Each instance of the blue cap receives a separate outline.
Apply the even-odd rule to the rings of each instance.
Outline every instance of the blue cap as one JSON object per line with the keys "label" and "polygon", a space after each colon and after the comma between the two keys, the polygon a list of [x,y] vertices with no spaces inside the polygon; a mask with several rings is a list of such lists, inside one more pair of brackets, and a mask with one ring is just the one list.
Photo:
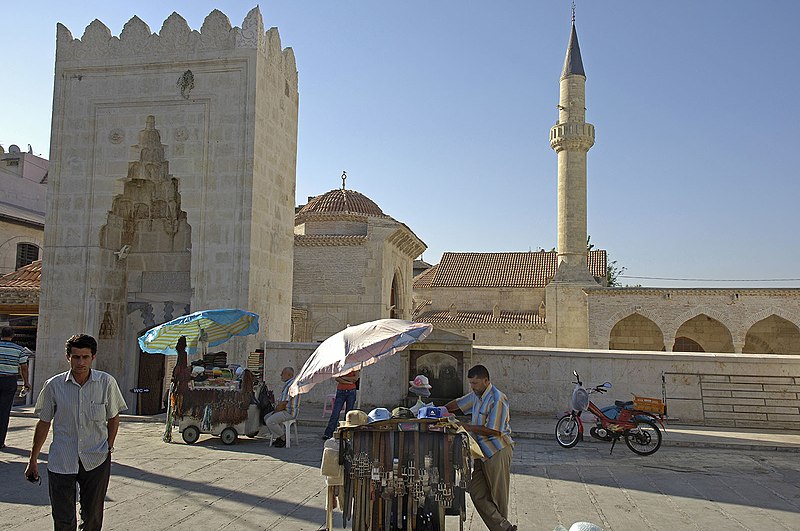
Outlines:
{"label": "blue cap", "polygon": [[441,418],[442,416],[440,408],[436,406],[426,406],[419,409],[417,416],[419,418]]}
{"label": "blue cap", "polygon": [[389,420],[391,417],[391,413],[388,409],[384,408],[374,408],[368,415],[369,423],[380,422],[378,421]]}

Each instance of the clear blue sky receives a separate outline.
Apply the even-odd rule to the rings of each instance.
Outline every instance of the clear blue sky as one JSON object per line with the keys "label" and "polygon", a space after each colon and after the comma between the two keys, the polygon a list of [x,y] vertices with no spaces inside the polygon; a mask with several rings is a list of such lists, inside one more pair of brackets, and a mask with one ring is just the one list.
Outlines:
{"label": "clear blue sky", "polygon": [[[265,0],[261,5],[266,27],[278,26],[284,45],[295,49],[300,81],[300,114],[297,177],[297,202],[339,186],[341,170],[349,172],[348,186],[375,200],[386,213],[407,224],[429,247],[423,258],[435,264],[444,251],[525,251],[556,246],[556,154],[549,148],[548,133],[557,116],[558,83],[571,26],[569,1],[498,0],[484,1]],[[798,67],[800,3],[795,0],[677,0],[669,2],[577,0],[577,27],[587,79],[587,120],[596,126],[596,143],[588,155],[588,223],[593,242],[633,276],[717,279],[800,278],[800,246],[798,228],[800,113]],[[195,30],[216,6],[238,27],[254,3],[237,1],[118,1],[46,2],[34,0],[7,5],[0,20],[0,48],[3,52],[1,145],[17,144],[48,156],[56,22],[64,23],[77,39],[95,17],[118,36],[126,20],[137,14],[156,32],[171,11],[178,11]],[[627,278],[623,282],[651,286],[800,286],[800,282],[762,283],[670,282]]]}

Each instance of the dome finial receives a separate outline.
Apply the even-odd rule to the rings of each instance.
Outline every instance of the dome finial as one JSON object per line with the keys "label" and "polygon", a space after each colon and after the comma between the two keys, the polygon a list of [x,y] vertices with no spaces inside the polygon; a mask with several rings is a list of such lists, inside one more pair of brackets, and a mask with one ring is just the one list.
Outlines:
{"label": "dome finial", "polygon": [[346,173],[347,172],[343,170],[341,178],[342,180],[342,190],[346,189],[345,188],[345,182],[347,177]]}

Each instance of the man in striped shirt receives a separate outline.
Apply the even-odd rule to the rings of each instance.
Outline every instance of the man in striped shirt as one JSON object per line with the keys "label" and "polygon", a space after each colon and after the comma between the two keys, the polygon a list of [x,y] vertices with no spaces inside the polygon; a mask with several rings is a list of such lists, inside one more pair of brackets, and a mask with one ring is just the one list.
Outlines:
{"label": "man in striped shirt", "polygon": [[509,404],[506,395],[491,384],[488,370],[482,365],[476,365],[469,370],[467,375],[472,392],[445,405],[449,411],[454,412],[459,409],[465,414],[471,415],[471,423],[463,425],[465,429],[473,434],[485,457],[475,461],[469,491],[473,504],[490,531],[517,531],[517,526],[508,521],[508,510],[510,471],[514,442],[511,437]]}
{"label": "man in striped shirt", "polygon": [[52,377],[44,385],[36,402],[35,411],[40,419],[36,425],[31,453],[25,475],[28,480],[35,481],[39,478],[38,457],[52,424],[53,437],[48,456],[49,491],[55,530],[76,530],[76,482],[80,487],[80,511],[82,523],[81,529],[98,530],[102,528],[104,501],[109,481],[113,448],[119,425],[119,412],[128,408],[116,382],[109,374],[90,368],[96,356],[97,342],[93,337],[82,334],[70,337],[66,344],[66,357],[71,369]]}
{"label": "man in striped shirt", "polygon": [[283,422],[296,418],[299,407],[299,393],[293,397],[289,396],[289,389],[294,379],[294,369],[291,367],[285,367],[281,373],[281,379],[284,383],[283,387],[273,413],[272,413],[264,419],[267,428],[273,436],[273,447],[285,447],[286,443],[284,436]]}
{"label": "man in striped shirt", "polygon": [[0,333],[0,448],[4,448],[6,436],[10,418],[10,413],[17,390],[17,382],[18,374],[22,376],[25,391],[30,389],[28,377],[28,358],[29,350],[12,342],[15,333],[11,327],[3,327]]}

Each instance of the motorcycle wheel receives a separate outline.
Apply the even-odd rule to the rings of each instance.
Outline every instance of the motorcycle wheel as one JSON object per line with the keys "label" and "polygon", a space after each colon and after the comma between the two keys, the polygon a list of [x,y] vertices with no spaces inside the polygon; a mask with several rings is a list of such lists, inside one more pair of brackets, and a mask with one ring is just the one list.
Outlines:
{"label": "motorcycle wheel", "polygon": [[647,420],[638,420],[636,428],[625,433],[624,436],[625,442],[631,451],[639,455],[645,456],[653,454],[660,448],[662,440],[662,435],[658,427],[653,421]]}
{"label": "motorcycle wheel", "polygon": [[567,448],[571,448],[575,446],[579,439],[579,425],[577,420],[570,414],[566,414],[558,420],[555,431],[557,443],[562,447]]}

